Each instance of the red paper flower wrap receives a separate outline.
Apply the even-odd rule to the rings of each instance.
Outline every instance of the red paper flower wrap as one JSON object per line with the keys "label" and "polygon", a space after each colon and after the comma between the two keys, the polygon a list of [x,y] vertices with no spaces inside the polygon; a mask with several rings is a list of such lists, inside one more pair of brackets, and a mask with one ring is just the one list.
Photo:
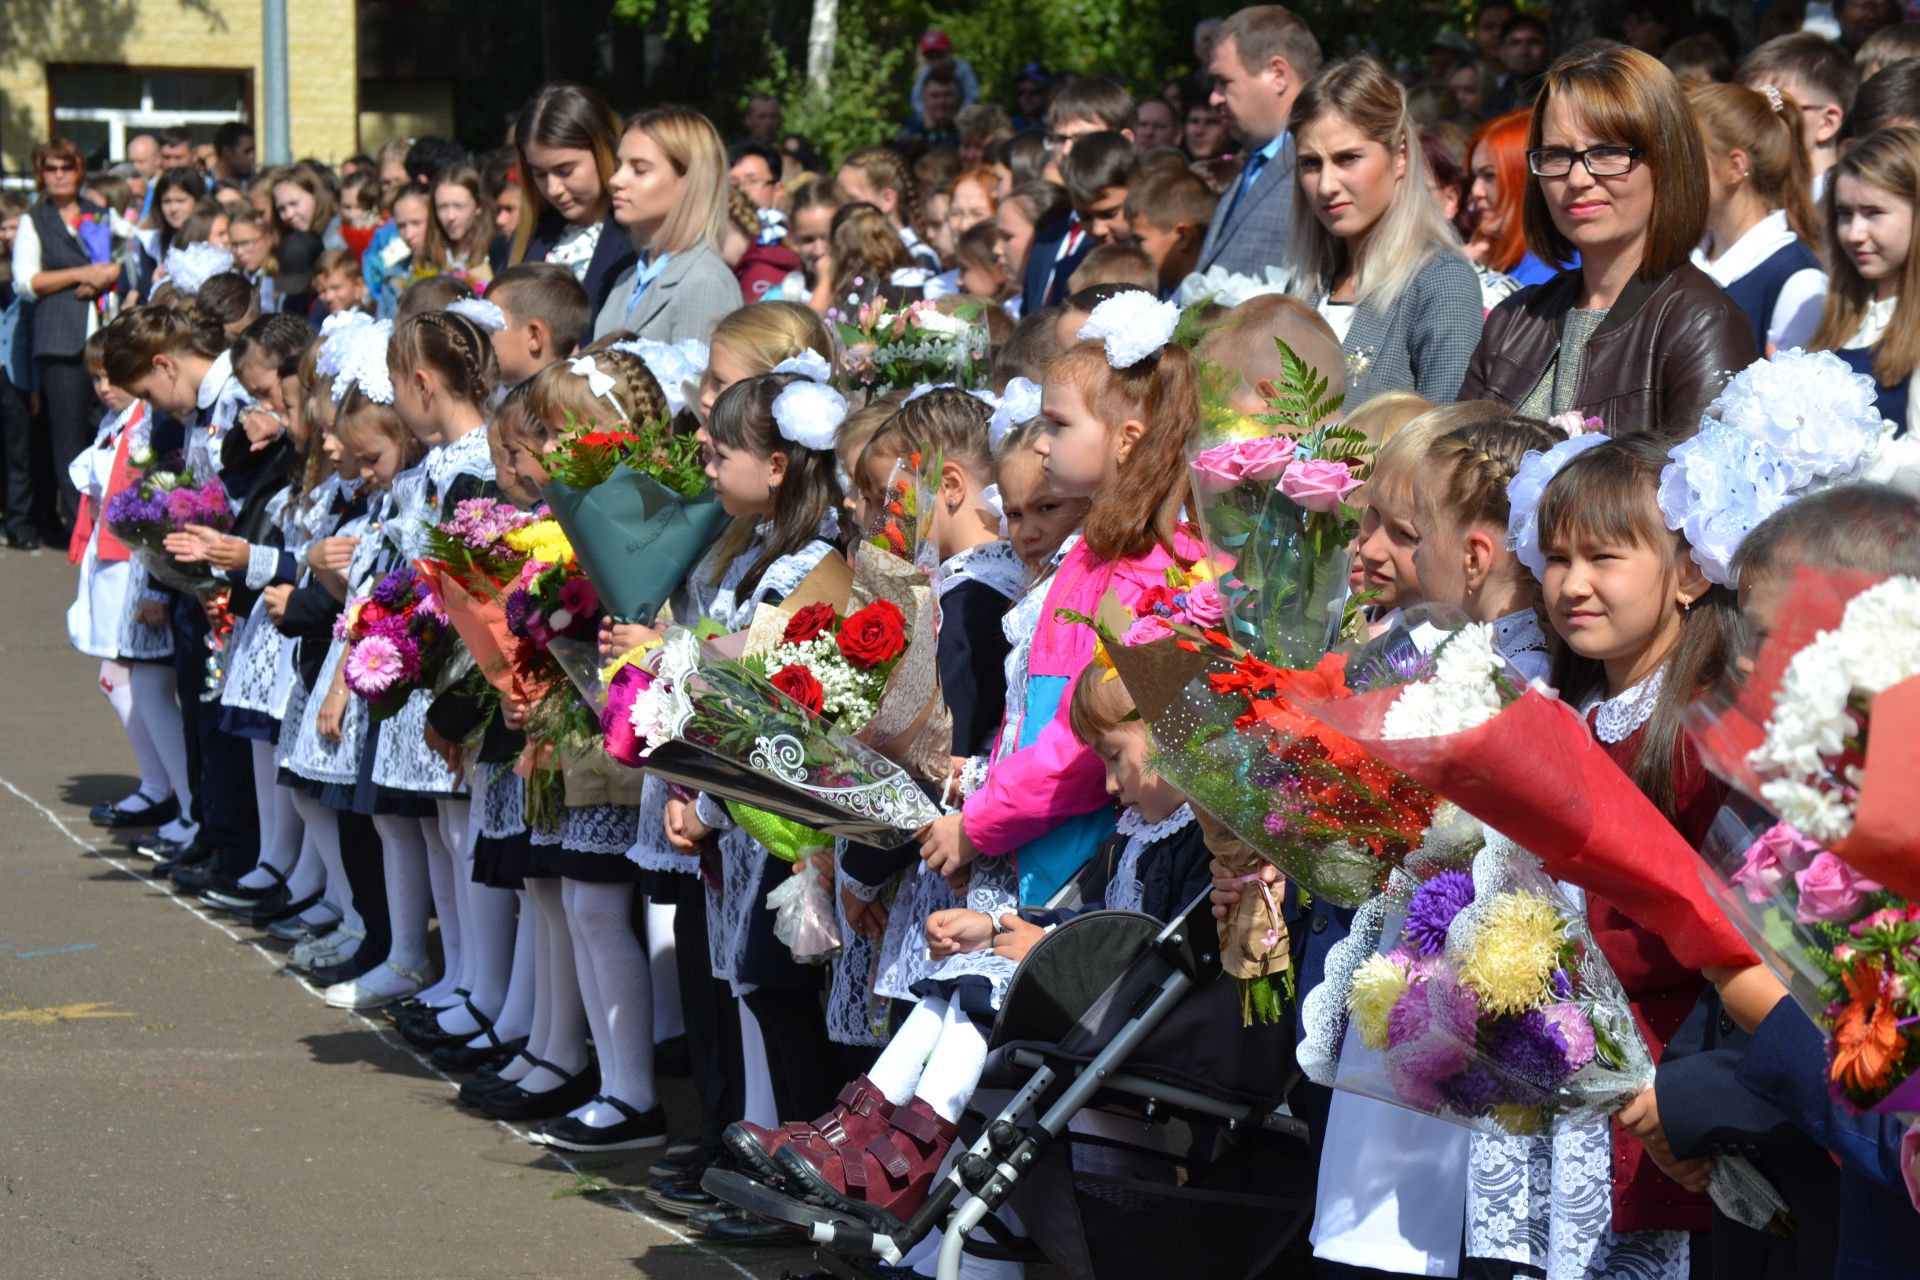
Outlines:
{"label": "red paper flower wrap", "polygon": [[1319,718],[1540,858],[1550,873],[1600,896],[1664,941],[1679,962],[1693,969],[1758,963],[1744,940],[1700,883],[1695,852],[1607,755],[1571,707],[1532,688],[1488,723],[1447,738],[1389,740],[1381,734],[1382,717],[1400,693],[1398,689],[1304,704]]}

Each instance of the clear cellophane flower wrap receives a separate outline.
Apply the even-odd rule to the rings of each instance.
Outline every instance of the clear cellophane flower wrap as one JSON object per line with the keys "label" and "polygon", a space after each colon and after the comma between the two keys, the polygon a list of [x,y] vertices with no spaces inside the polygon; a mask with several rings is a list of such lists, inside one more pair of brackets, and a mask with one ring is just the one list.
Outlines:
{"label": "clear cellophane flower wrap", "polygon": [[1920,762],[1920,582],[1801,572],[1790,588],[1748,679],[1718,691],[1691,711],[1689,727],[1708,764],[1745,799],[1724,808],[1702,853],[1708,883],[1719,902],[1827,1038],[1830,1089],[1856,1109],[1892,1113],[1920,1113],[1920,908],[1914,901],[1920,833],[1910,793]]}
{"label": "clear cellophane flower wrap", "polygon": [[1418,706],[1438,688],[1451,661],[1442,646],[1431,669],[1416,662],[1399,682],[1370,667],[1366,692],[1355,693],[1343,678],[1299,696],[1306,711],[1539,858],[1552,876],[1598,895],[1664,941],[1677,959],[1691,969],[1753,965],[1752,951],[1704,889],[1691,847],[1606,753],[1581,717],[1544,686],[1511,681],[1496,687],[1496,675],[1482,671],[1488,687],[1467,694],[1479,704],[1475,714],[1464,717],[1454,704]]}
{"label": "clear cellophane flower wrap", "polygon": [[899,844],[941,814],[900,766],[787,696],[747,662],[701,641],[692,630],[670,627],[661,646],[640,661],[626,663],[613,675],[601,721],[606,751],[618,762],[720,799],[746,804],[822,833],[885,847]]}
{"label": "clear cellophane flower wrap", "polygon": [[1554,1119],[1587,1120],[1610,1115],[1654,1081],[1654,1064],[1619,983],[1591,936],[1582,911],[1527,852],[1472,819],[1440,818],[1428,846],[1392,874],[1387,892],[1361,908],[1349,936],[1329,954],[1325,981],[1306,996],[1301,1064],[1313,1080],[1494,1134],[1538,1134]]}
{"label": "clear cellophane flower wrap", "polygon": [[1216,630],[1196,641],[1186,631],[1150,643],[1122,645],[1115,640],[1130,624],[1126,610],[1109,595],[1097,620],[1104,655],[1121,677],[1152,734],[1155,769],[1250,849],[1310,895],[1352,908],[1379,893],[1398,862],[1419,847],[1438,799],[1427,789],[1301,710],[1307,697],[1319,698],[1338,688],[1344,656],[1324,655],[1314,670],[1285,670],[1232,646]]}

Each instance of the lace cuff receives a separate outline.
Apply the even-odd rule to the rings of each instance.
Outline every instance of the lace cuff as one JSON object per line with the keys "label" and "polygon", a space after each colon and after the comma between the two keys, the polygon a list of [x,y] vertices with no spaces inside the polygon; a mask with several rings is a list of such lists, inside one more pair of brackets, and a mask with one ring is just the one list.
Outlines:
{"label": "lace cuff", "polygon": [[717,832],[729,830],[735,825],[731,815],[727,811],[723,802],[701,791],[697,796],[695,802],[695,815],[705,825]]}
{"label": "lace cuff", "polygon": [[250,591],[260,592],[273,581],[278,571],[281,553],[278,548],[267,545],[250,545],[244,580],[246,586]]}
{"label": "lace cuff", "polygon": [[854,897],[867,903],[875,900],[884,892],[885,885],[868,885],[847,873],[842,865],[847,842],[844,838],[835,840],[835,857],[836,883]]}

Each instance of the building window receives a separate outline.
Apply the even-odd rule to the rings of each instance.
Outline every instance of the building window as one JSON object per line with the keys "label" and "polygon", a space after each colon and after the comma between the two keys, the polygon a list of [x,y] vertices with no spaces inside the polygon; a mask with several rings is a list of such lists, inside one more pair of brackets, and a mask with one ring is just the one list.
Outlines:
{"label": "building window", "polygon": [[48,76],[55,135],[71,138],[91,160],[124,157],[127,139],[140,132],[156,132],[174,126],[185,126],[196,142],[209,141],[220,124],[249,117],[251,95],[249,74],[243,71],[218,71],[154,69],[135,70],[112,66],[50,66]]}

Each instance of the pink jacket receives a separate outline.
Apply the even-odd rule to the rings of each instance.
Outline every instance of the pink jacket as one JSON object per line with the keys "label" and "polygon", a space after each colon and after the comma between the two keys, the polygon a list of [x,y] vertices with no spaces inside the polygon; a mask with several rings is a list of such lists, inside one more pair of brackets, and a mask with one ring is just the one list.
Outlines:
{"label": "pink jacket", "polygon": [[[1143,556],[1116,561],[1100,559],[1082,541],[1066,556],[1049,591],[1033,641],[1029,669],[1029,688],[1051,677],[1065,685],[1037,739],[993,764],[983,786],[964,802],[963,827],[970,842],[985,856],[1004,856],[1068,819],[1107,806],[1104,765],[1094,751],[1079,743],[1070,730],[1067,713],[1074,679],[1093,657],[1095,637],[1091,626],[1055,620],[1058,609],[1093,616],[1108,589],[1131,609],[1150,588],[1165,584],[1165,570],[1176,563],[1173,555],[1158,545]],[[1203,552],[1197,545],[1189,548],[1182,539],[1180,551],[1189,561]]]}

